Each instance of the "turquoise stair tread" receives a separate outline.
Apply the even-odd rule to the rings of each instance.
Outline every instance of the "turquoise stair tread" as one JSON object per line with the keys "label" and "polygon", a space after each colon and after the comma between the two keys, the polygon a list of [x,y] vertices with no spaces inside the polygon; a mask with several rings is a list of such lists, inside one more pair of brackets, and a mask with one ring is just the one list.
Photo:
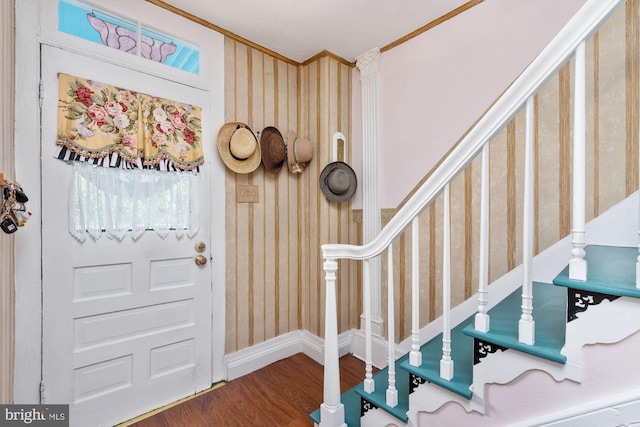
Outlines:
{"label": "turquoise stair tread", "polygon": [[[356,391],[357,386],[356,386],[341,395],[341,401],[344,405],[345,417],[345,421],[348,427],[360,427],[360,395]],[[318,425],[320,425],[320,408],[308,415]]]}
{"label": "turquoise stair tread", "polygon": [[309,414],[309,417],[313,420],[315,424],[319,425],[320,423],[320,409],[317,409],[317,410]]}
{"label": "turquoise stair tread", "polygon": [[521,287],[515,291],[489,311],[490,321],[490,331],[485,333],[476,330],[472,321],[463,331],[466,335],[553,361],[562,364],[566,363],[566,357],[560,353],[565,342],[566,308],[566,290],[546,283],[533,282],[533,316],[535,323],[535,341],[533,345],[521,343],[518,338],[518,325],[521,314]]}
{"label": "turquoise stair tread", "polygon": [[404,361],[400,366],[405,370],[442,387],[467,399],[471,399],[473,393],[470,389],[473,379],[473,339],[464,334],[463,330],[469,319],[459,325],[453,328],[451,332],[451,357],[454,363],[454,376],[450,381],[440,378],[440,361],[442,357],[442,333],[435,337],[421,347],[422,358],[422,362],[421,366],[417,367],[411,365],[408,360]]}
{"label": "turquoise stair tread", "polygon": [[587,281],[573,280],[569,278],[569,267],[565,268],[553,281],[556,285],[582,290],[587,290],[605,294],[640,298],[640,289],[635,287],[636,273],[636,261],[638,254],[638,247],[623,247],[590,245],[586,247],[587,275]]}
{"label": "turquoise stair tread", "polygon": [[365,392],[363,382],[354,388],[356,393],[379,408],[384,410],[404,422],[408,421],[407,412],[409,408],[409,375],[399,367],[409,358],[408,354],[395,361],[396,373],[396,388],[398,392],[398,403],[395,407],[391,407],[386,404],[386,391],[388,387],[388,367],[380,370],[373,376],[375,383],[375,388],[374,392],[370,393]]}

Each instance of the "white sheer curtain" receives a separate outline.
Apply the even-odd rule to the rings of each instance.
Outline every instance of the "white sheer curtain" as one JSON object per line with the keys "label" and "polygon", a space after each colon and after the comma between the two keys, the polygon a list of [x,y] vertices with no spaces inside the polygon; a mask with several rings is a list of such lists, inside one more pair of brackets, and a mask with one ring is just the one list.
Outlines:
{"label": "white sheer curtain", "polygon": [[74,169],[69,207],[69,232],[82,243],[88,234],[94,241],[103,236],[113,239],[121,240],[129,233],[135,240],[147,231],[153,231],[164,238],[171,232],[179,238],[186,234],[191,238],[197,233],[199,226],[199,208],[198,191],[200,176],[193,172],[171,172],[151,170],[130,170],[95,166],[82,162],[74,162]]}

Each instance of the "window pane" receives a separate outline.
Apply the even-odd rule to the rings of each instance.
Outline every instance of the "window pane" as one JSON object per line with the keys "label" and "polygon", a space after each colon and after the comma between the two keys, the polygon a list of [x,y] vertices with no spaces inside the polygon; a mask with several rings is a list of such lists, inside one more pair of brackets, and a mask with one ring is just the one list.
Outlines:
{"label": "window pane", "polygon": [[[172,67],[198,75],[199,71],[200,54],[199,48],[174,38],[172,38],[147,28],[143,26],[141,40],[143,48],[141,53],[145,58],[154,60],[154,61],[161,62]],[[165,51],[173,50],[173,53],[166,56],[160,61],[153,58],[159,57],[160,50]],[[145,49],[149,49],[149,51],[154,57],[150,58],[145,55]],[[152,47],[148,48],[144,45],[152,43]]]}
{"label": "window pane", "polygon": [[[198,47],[146,27],[142,27],[140,36],[138,32],[138,26],[136,22],[96,9],[91,6],[76,0],[59,0],[58,5],[59,18],[58,27],[59,31],[69,34],[125,52],[141,56],[147,59],[163,63],[172,67],[195,74],[199,74],[199,64],[200,56]],[[141,41],[138,47],[138,37]]]}

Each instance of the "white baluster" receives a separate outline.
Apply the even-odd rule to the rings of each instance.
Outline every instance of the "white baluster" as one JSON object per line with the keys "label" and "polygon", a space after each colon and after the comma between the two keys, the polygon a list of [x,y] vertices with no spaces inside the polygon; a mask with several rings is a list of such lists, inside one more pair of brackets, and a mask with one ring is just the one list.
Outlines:
{"label": "white baluster", "polygon": [[479,270],[479,298],[478,312],[475,316],[475,329],[482,332],[488,332],[490,328],[490,318],[487,311],[488,299],[488,262],[489,240],[488,236],[489,226],[489,145],[485,144],[482,149],[481,168],[481,196],[480,219],[480,237]]}
{"label": "white baluster", "polygon": [[586,281],[587,277],[587,264],[585,258],[585,186],[586,177],[585,166],[586,152],[585,143],[586,135],[585,118],[586,114],[585,75],[585,42],[583,41],[577,46],[575,57],[575,85],[574,118],[573,171],[573,183],[572,188],[573,196],[572,219],[572,257],[569,264],[569,275],[570,279]]}
{"label": "white baluster", "polygon": [[417,216],[412,221],[412,342],[410,355],[409,359],[412,366],[420,366],[422,363],[422,356],[420,352],[419,297],[419,225],[419,217]]}
{"label": "white baluster", "polygon": [[388,248],[388,266],[387,264],[388,275],[388,332],[388,387],[386,391],[386,404],[391,407],[397,406],[398,402],[398,392],[395,386],[396,381],[395,364],[395,325],[394,294],[393,271],[393,253],[392,244],[390,244]]}
{"label": "white baluster", "polygon": [[526,344],[533,345],[535,340],[535,322],[532,315],[533,309],[533,289],[532,274],[533,252],[533,214],[534,202],[533,198],[534,190],[534,163],[533,140],[534,131],[533,128],[533,98],[529,97],[526,102],[525,157],[524,186],[523,215],[523,272],[522,295],[522,311],[521,318],[519,322],[519,341]]}
{"label": "white baluster", "polygon": [[375,384],[372,373],[372,342],[371,319],[371,290],[369,260],[364,260],[363,267],[363,296],[364,312],[365,346],[365,370],[364,391],[371,394],[375,389]]}
{"label": "white baluster", "polygon": [[451,283],[450,272],[450,205],[449,184],[446,184],[444,191],[444,213],[443,226],[444,230],[443,243],[443,337],[442,358],[440,362],[440,377],[446,380],[452,380],[454,373],[454,362],[451,358],[451,345],[450,312]]}
{"label": "white baluster", "polygon": [[321,421],[320,425],[329,427],[340,426],[346,426],[344,415],[344,406],[341,402],[340,397],[340,380],[337,323],[336,284],[336,273],[338,266],[337,261],[332,259],[326,259],[324,264],[326,287],[325,326],[324,373],[324,389],[323,402],[321,406]]}

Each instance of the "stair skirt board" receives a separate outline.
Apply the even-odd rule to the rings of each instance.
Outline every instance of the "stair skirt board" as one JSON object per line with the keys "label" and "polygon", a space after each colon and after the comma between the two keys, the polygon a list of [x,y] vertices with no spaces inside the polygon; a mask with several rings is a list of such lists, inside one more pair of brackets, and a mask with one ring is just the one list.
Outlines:
{"label": "stair skirt board", "polygon": [[370,410],[361,418],[360,423],[360,427],[402,427],[411,426],[412,424],[400,421],[396,418],[387,412],[381,409],[374,408]]}
{"label": "stair skirt board", "polygon": [[[412,408],[409,417],[411,426],[463,426],[488,427],[508,425],[514,427],[545,426],[562,427],[635,425],[640,417],[640,360],[628,356],[640,352],[640,331],[615,344],[597,344],[584,347],[585,375],[582,383],[574,381],[559,381],[543,369],[531,369],[521,375],[507,385],[489,383],[479,391],[477,386],[473,392],[487,395],[487,412],[469,412],[469,408],[456,404],[448,403],[433,411],[422,409],[429,396],[420,386],[411,396],[410,404]],[[513,362],[506,359],[499,360],[503,354],[499,352],[487,357],[487,361],[495,357],[494,364],[503,366]],[[512,357],[526,356],[518,352],[511,352]],[[537,359],[552,366],[558,364],[542,359]]]}

